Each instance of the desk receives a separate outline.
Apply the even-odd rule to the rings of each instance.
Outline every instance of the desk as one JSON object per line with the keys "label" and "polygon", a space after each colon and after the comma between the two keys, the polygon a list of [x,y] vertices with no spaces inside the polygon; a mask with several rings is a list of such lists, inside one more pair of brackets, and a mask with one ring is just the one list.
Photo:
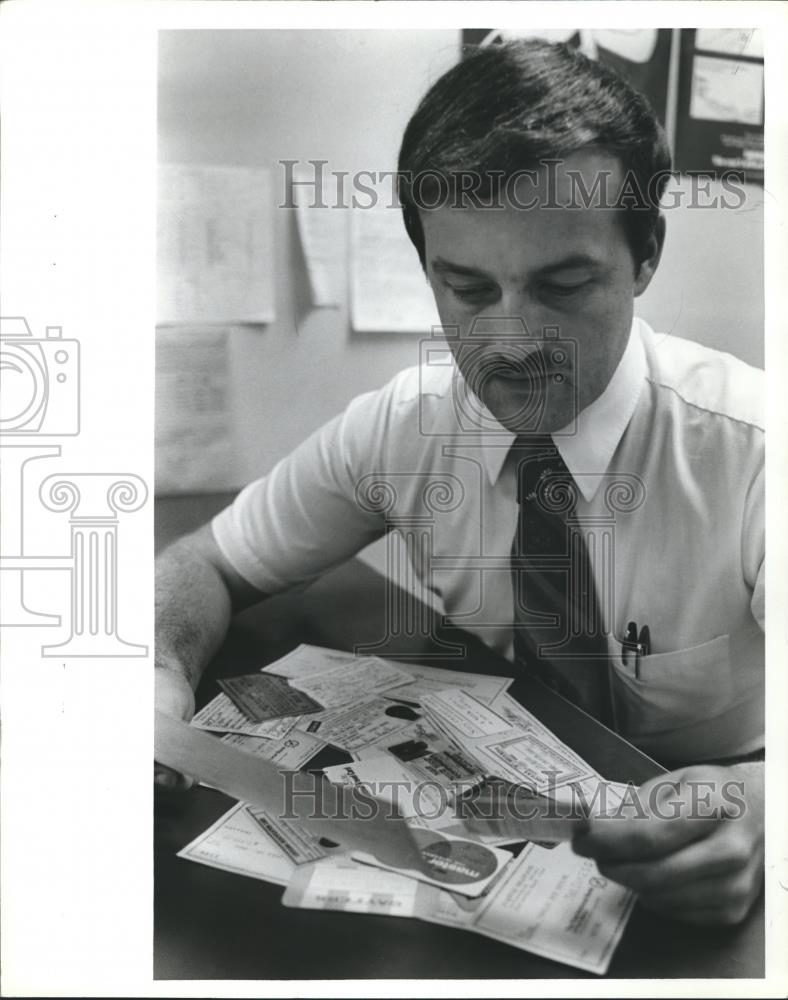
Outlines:
{"label": "desk", "polygon": [[[221,793],[200,787],[185,793],[157,798],[155,814],[154,978],[158,979],[553,978],[596,977],[466,932],[413,920],[283,908],[281,887],[205,867],[176,857],[176,852],[223,814],[233,802]],[[224,644],[197,692],[199,706],[218,693],[216,678],[258,670],[302,642],[348,649],[355,643],[375,642],[383,634],[384,580],[371,569],[354,558],[302,592],[274,597],[237,617]],[[738,927],[702,929],[669,921],[636,908],[607,973],[611,978],[670,977],[761,977],[764,973],[763,899]],[[660,766],[552,692],[527,678],[517,677],[509,692],[608,779],[639,783],[660,772]],[[157,525],[160,544],[197,524],[222,504],[214,497],[199,505],[192,498],[180,506],[177,500],[160,501]],[[513,666],[473,638],[435,624],[438,636],[466,642],[465,656],[439,664],[482,673],[513,675]],[[396,652],[414,655],[430,652],[430,642],[414,636],[404,648],[400,640]]]}

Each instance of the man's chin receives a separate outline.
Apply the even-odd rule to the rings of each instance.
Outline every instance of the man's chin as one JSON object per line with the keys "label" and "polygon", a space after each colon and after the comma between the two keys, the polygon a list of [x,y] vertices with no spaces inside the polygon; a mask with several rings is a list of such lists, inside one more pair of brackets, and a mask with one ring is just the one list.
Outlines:
{"label": "man's chin", "polygon": [[513,399],[509,393],[492,393],[485,393],[483,400],[486,407],[499,423],[514,434],[549,434],[566,428],[569,432],[577,415],[573,395],[569,393],[570,398],[561,399],[553,397],[542,400],[534,399]]}

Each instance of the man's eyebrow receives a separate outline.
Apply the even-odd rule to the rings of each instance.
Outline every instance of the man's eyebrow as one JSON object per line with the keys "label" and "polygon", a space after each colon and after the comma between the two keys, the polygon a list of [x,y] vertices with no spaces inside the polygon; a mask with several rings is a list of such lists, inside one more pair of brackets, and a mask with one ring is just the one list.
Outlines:
{"label": "man's eyebrow", "polygon": [[576,253],[541,268],[537,269],[536,274],[541,277],[552,274],[559,271],[574,269],[585,267],[590,268],[595,268],[599,266],[600,262],[597,258],[583,253]]}
{"label": "man's eyebrow", "polygon": [[492,280],[492,276],[483,270],[462,265],[437,257],[431,263],[432,269],[439,274],[448,274],[450,273],[470,277],[479,277]]}
{"label": "man's eyebrow", "polygon": [[[576,253],[537,269],[534,273],[537,277],[548,276],[560,271],[585,267],[590,268],[597,268],[601,262],[595,257],[582,253]],[[431,262],[432,269],[439,274],[455,274],[461,276],[479,278],[494,281],[494,277],[484,270],[455,263],[439,257]]]}

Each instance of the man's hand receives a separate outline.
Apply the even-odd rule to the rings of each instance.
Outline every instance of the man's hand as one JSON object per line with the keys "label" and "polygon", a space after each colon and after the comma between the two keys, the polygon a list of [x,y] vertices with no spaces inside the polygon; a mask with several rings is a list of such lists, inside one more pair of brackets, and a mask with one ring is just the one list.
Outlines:
{"label": "man's hand", "polygon": [[638,892],[642,906],[693,924],[734,924],[743,920],[760,891],[763,877],[763,764],[737,764],[728,768],[701,764],[654,778],[636,790],[621,814],[590,819],[588,830],[574,837],[573,850],[596,861],[601,874]]}
{"label": "man's hand", "polygon": [[195,697],[191,686],[183,672],[175,667],[155,666],[155,705],[158,710],[184,721],[190,721],[194,714],[195,708]]}
{"label": "man's hand", "polygon": [[[183,673],[175,667],[155,666],[155,705],[157,709],[178,719],[189,722],[192,717],[195,709],[195,699],[191,686]],[[187,789],[193,784],[191,779],[158,763],[154,763],[154,781],[157,787],[167,789]]]}

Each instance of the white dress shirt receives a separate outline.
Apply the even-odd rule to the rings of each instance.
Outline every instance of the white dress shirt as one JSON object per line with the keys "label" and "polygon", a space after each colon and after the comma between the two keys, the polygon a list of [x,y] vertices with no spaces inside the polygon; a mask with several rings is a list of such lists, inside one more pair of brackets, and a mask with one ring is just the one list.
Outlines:
{"label": "white dress shirt", "polygon": [[[763,373],[732,357],[679,338],[657,334],[636,318],[626,350],[605,392],[568,427],[552,436],[581,494],[575,512],[587,541],[609,645],[618,731],[666,765],[744,754],[763,746],[764,488]],[[312,579],[390,529],[404,537],[412,561],[406,574],[392,564],[389,575],[404,586],[413,575],[441,601],[449,620],[473,633],[498,652],[512,657],[513,594],[509,558],[517,517],[511,435],[468,393],[454,366],[433,351],[428,364],[401,372],[381,389],[360,396],[261,479],[251,484],[212,523],[222,553],[243,577],[269,595]],[[635,671],[633,656],[622,662],[621,641],[630,620],[650,627],[652,650]]]}

